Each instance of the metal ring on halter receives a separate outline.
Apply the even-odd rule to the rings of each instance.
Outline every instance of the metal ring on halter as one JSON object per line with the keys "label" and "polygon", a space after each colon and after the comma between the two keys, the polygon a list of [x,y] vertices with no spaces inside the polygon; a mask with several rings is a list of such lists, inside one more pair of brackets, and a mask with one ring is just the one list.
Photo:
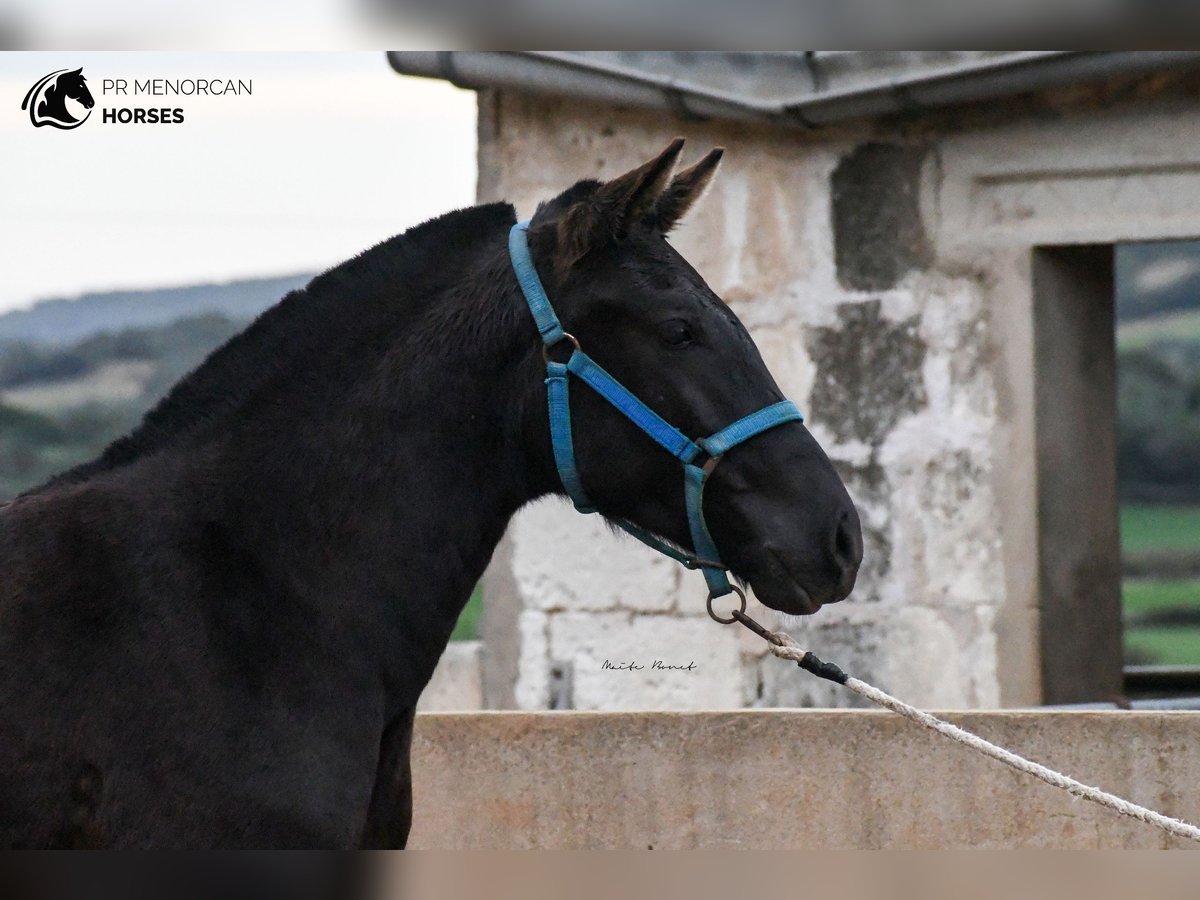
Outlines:
{"label": "metal ring on halter", "polygon": [[[710,591],[706,603],[708,614],[717,622],[723,624],[731,624],[738,620],[736,614],[724,619],[714,612],[712,604],[714,597]],[[732,591],[736,593],[740,599],[740,608],[737,614],[744,614],[747,608],[747,601],[744,592],[736,586],[730,585]]]}
{"label": "metal ring on halter", "polygon": [[549,351],[551,347],[556,346],[563,341],[568,341],[572,344],[575,351],[581,351],[581,346],[578,340],[570,333],[563,332],[562,337],[550,344],[543,344],[542,349],[543,361],[549,365]]}

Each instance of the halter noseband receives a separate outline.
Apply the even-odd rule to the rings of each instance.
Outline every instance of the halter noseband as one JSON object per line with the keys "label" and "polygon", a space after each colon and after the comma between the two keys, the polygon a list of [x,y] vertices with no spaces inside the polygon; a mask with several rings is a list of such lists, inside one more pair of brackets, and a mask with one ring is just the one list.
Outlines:
{"label": "halter noseband", "polygon": [[[582,485],[576,465],[568,393],[570,375],[576,375],[684,465],[686,511],[695,555],[689,556],[654,535],[625,520],[612,520],[622,529],[649,546],[691,568],[702,570],[710,590],[709,601],[736,590],[730,583],[704,519],[702,506],[705,483],[721,458],[730,449],[767,430],[791,421],[804,421],[800,411],[790,400],[764,407],[708,437],[692,441],[658,415],[583,352],[577,339],[564,331],[541,284],[530,254],[526,235],[529,221],[515,223],[509,234],[509,250],[512,266],[543,341],[552,449],[561,483],[579,512],[597,512]],[[548,350],[564,340],[574,348],[566,364],[550,360]]]}

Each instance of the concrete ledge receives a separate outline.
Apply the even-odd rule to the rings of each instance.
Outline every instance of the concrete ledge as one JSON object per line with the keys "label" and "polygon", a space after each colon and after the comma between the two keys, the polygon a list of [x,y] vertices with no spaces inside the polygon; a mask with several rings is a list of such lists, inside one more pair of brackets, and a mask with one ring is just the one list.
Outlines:
{"label": "concrete ledge", "polygon": [[[418,715],[414,739],[414,826],[410,846],[418,848],[679,849],[729,847],[761,849],[978,848],[1158,848],[1195,846],[1049,787],[887,713],[870,711],[749,710],[693,713],[479,713]],[[1080,712],[987,712],[947,714],[948,719],[1034,760],[1168,814],[1200,822],[1200,713]]]}

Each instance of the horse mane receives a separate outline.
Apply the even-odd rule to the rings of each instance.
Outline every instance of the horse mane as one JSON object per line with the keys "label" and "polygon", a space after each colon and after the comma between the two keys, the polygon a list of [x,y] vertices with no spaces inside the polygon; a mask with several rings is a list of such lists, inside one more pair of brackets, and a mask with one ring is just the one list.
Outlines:
{"label": "horse mane", "polygon": [[71,121],[76,121],[65,108],[65,94],[59,91],[58,81],[66,76],[65,74],[58,77],[43,93],[42,98],[37,109],[38,115],[49,115],[51,109],[58,113],[57,106],[62,105],[61,114]]}
{"label": "horse mane", "polygon": [[511,204],[495,203],[450,212],[409,229],[314,277],[305,288],[292,291],[208,356],[198,367],[174,386],[143,418],[135,430],[111,443],[96,459],[63,472],[32,493],[63,483],[77,483],[99,473],[116,469],[173,445],[182,438],[223,419],[271,383],[307,364],[340,337],[352,333],[378,334],[385,326],[394,332],[397,321],[410,321],[430,300],[463,276],[463,258],[502,228],[506,231],[516,219]]}

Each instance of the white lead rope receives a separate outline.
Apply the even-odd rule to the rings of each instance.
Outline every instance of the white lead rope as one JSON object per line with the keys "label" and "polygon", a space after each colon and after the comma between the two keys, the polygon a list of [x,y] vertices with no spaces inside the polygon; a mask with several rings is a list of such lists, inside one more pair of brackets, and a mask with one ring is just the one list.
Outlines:
{"label": "white lead rope", "polygon": [[789,635],[781,632],[766,632],[764,636],[775,656],[796,662],[807,670],[841,684],[869,700],[921,725],[935,731],[1024,773],[1031,775],[1053,786],[1159,828],[1173,835],[1200,842],[1200,828],[1181,820],[1167,816],[1076,780],[1040,764],[1033,762],[965,730],[907,704],[890,695],[819,660],[799,646]]}

